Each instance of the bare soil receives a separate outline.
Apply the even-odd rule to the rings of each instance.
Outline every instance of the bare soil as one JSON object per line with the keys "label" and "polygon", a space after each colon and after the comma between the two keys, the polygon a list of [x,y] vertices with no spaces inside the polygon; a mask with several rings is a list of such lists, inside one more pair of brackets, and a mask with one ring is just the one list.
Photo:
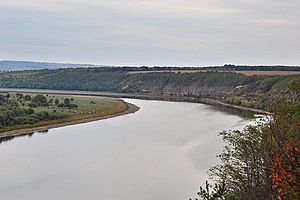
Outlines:
{"label": "bare soil", "polygon": [[[272,76],[279,75],[293,75],[300,74],[300,71],[230,71],[233,73],[238,73],[243,74],[247,76],[260,75]],[[138,74],[155,73],[197,73],[206,72],[209,70],[159,70],[157,71],[132,71],[127,73],[130,74]],[[224,71],[219,71],[222,72]]]}
{"label": "bare soil", "polygon": [[300,71],[235,71],[236,73],[240,73],[248,76],[259,75],[275,76],[276,75],[293,75],[300,74]]}

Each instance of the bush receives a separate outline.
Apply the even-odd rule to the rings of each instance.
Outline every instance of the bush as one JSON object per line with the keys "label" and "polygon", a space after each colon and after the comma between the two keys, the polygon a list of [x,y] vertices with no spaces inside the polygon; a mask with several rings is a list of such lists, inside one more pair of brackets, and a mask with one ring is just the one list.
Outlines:
{"label": "bush", "polygon": [[60,107],[65,107],[67,106],[63,103],[61,103],[56,106]]}
{"label": "bush", "polygon": [[65,98],[64,100],[64,104],[67,104],[65,105],[70,104],[70,99],[69,98]]}
{"label": "bush", "polygon": [[[300,122],[300,103],[290,102],[284,101],[273,106],[274,115],[272,120],[252,126],[248,126],[242,131],[237,130],[219,133],[226,145],[222,153],[220,154],[221,164],[214,167],[210,170],[211,176],[217,181],[217,185],[224,185],[224,191],[226,191],[220,199],[231,199],[226,197],[230,196],[233,199],[254,199],[258,200],[273,199],[300,199],[300,136],[299,132]],[[210,192],[201,188],[199,195],[205,199],[215,199],[211,197],[216,191]]]}
{"label": "bush", "polygon": [[48,106],[49,104],[46,97],[44,95],[38,94],[39,95],[34,96],[31,101],[37,105],[38,106]]}
{"label": "bush", "polygon": [[26,112],[26,114],[31,115],[32,113],[33,115],[35,111],[33,110],[35,109],[29,108],[28,108]]}
{"label": "bush", "polygon": [[33,100],[31,99],[33,98],[29,95],[25,95],[24,98],[24,100],[29,101]]}
{"label": "bush", "polygon": [[70,109],[77,109],[78,107],[78,105],[74,104],[70,104],[72,103],[65,105]]}
{"label": "bush", "polygon": [[28,106],[33,108],[37,108],[39,106],[35,103],[29,103]]}

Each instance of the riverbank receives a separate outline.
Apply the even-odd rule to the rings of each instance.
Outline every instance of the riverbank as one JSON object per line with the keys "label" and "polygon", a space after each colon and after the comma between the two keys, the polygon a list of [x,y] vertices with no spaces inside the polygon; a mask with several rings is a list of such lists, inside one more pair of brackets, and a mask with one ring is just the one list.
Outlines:
{"label": "riverbank", "polygon": [[50,129],[62,127],[72,125],[84,123],[101,120],[110,118],[124,115],[137,112],[140,108],[135,105],[125,102],[127,106],[127,108],[124,112],[120,112],[109,115],[97,117],[81,119],[79,120],[71,121],[60,123],[47,125],[43,126],[27,128],[23,129],[19,129],[5,132],[0,133],[0,138],[6,138],[20,136],[29,134],[35,132],[39,132],[46,131]]}
{"label": "riverbank", "polygon": [[124,93],[102,92],[91,91],[65,90],[52,90],[34,89],[12,88],[0,88],[0,92],[11,92],[30,93],[53,94],[77,95],[84,96],[88,96],[86,95],[93,96],[113,97],[116,98],[132,98],[148,100],[158,100],[167,101],[186,102],[190,102],[207,104],[212,105],[219,105],[240,110],[253,112],[256,113],[266,115],[271,115],[272,113],[263,110],[252,108],[241,106],[234,105],[222,102],[218,100],[203,98],[183,96],[175,96],[163,94],[158,94],[136,93]]}

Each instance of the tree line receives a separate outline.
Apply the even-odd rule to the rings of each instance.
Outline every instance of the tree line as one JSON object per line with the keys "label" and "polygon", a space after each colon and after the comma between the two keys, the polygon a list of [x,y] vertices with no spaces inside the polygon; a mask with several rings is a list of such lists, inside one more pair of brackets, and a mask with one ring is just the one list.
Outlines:
{"label": "tree line", "polygon": [[71,98],[64,98],[64,102],[60,103],[59,99],[47,98],[45,95],[39,94],[33,96],[31,95],[24,95],[19,93],[15,94],[5,93],[7,94],[0,94],[0,129],[10,126],[29,124],[34,124],[38,122],[43,121],[64,118],[65,116],[60,113],[55,113],[49,112],[45,109],[38,109],[41,107],[47,107],[52,106],[63,107],[71,109],[75,109],[79,106],[71,102],[75,99]]}
{"label": "tree line", "polygon": [[232,104],[257,108],[264,108],[269,105],[273,99],[290,98],[295,98],[286,90],[289,84],[299,80],[300,75],[276,76],[247,76],[240,74],[222,72],[184,73],[156,73],[134,74],[129,74],[121,68],[115,68],[90,68],[68,69],[15,72],[0,74],[0,87],[7,88],[21,88],[44,89],[72,90],[95,91],[101,91],[131,93],[139,93],[156,94],[174,96],[185,96],[197,98],[208,98],[220,100]]}

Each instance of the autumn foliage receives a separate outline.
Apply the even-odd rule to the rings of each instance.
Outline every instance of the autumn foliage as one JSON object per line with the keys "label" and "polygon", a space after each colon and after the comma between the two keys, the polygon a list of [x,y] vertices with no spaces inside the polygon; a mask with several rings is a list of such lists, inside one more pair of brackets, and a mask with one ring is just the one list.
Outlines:
{"label": "autumn foliage", "polygon": [[293,102],[294,103],[288,103],[282,104],[277,108],[275,117],[275,121],[270,127],[271,132],[274,139],[273,144],[272,151],[272,155],[273,161],[271,166],[271,170],[272,188],[277,191],[278,199],[300,199],[300,107],[298,101],[297,103]]}
{"label": "autumn foliage", "polygon": [[278,194],[278,199],[283,199],[283,197],[287,197],[295,199],[299,197],[300,190],[299,192],[300,184],[300,151],[299,146],[296,146],[295,140],[291,140],[289,144],[286,145],[283,149],[284,153],[278,152],[278,151],[273,153],[274,159],[271,169],[271,173],[272,183],[273,189],[277,190]]}
{"label": "autumn foliage", "polygon": [[[275,102],[271,107],[274,114],[264,121],[254,125],[246,127],[243,131],[236,131],[222,132],[221,135],[226,145],[223,151],[219,156],[221,160],[221,164],[216,166],[211,169],[211,173],[213,180],[216,184],[215,189],[211,190],[200,188],[198,195],[201,199],[211,200],[222,199],[240,199],[263,200],[267,199],[278,200],[294,200],[300,199],[300,111],[299,90],[295,90],[293,101],[283,100],[280,102]],[[219,194],[218,198],[214,198],[215,194]]]}

